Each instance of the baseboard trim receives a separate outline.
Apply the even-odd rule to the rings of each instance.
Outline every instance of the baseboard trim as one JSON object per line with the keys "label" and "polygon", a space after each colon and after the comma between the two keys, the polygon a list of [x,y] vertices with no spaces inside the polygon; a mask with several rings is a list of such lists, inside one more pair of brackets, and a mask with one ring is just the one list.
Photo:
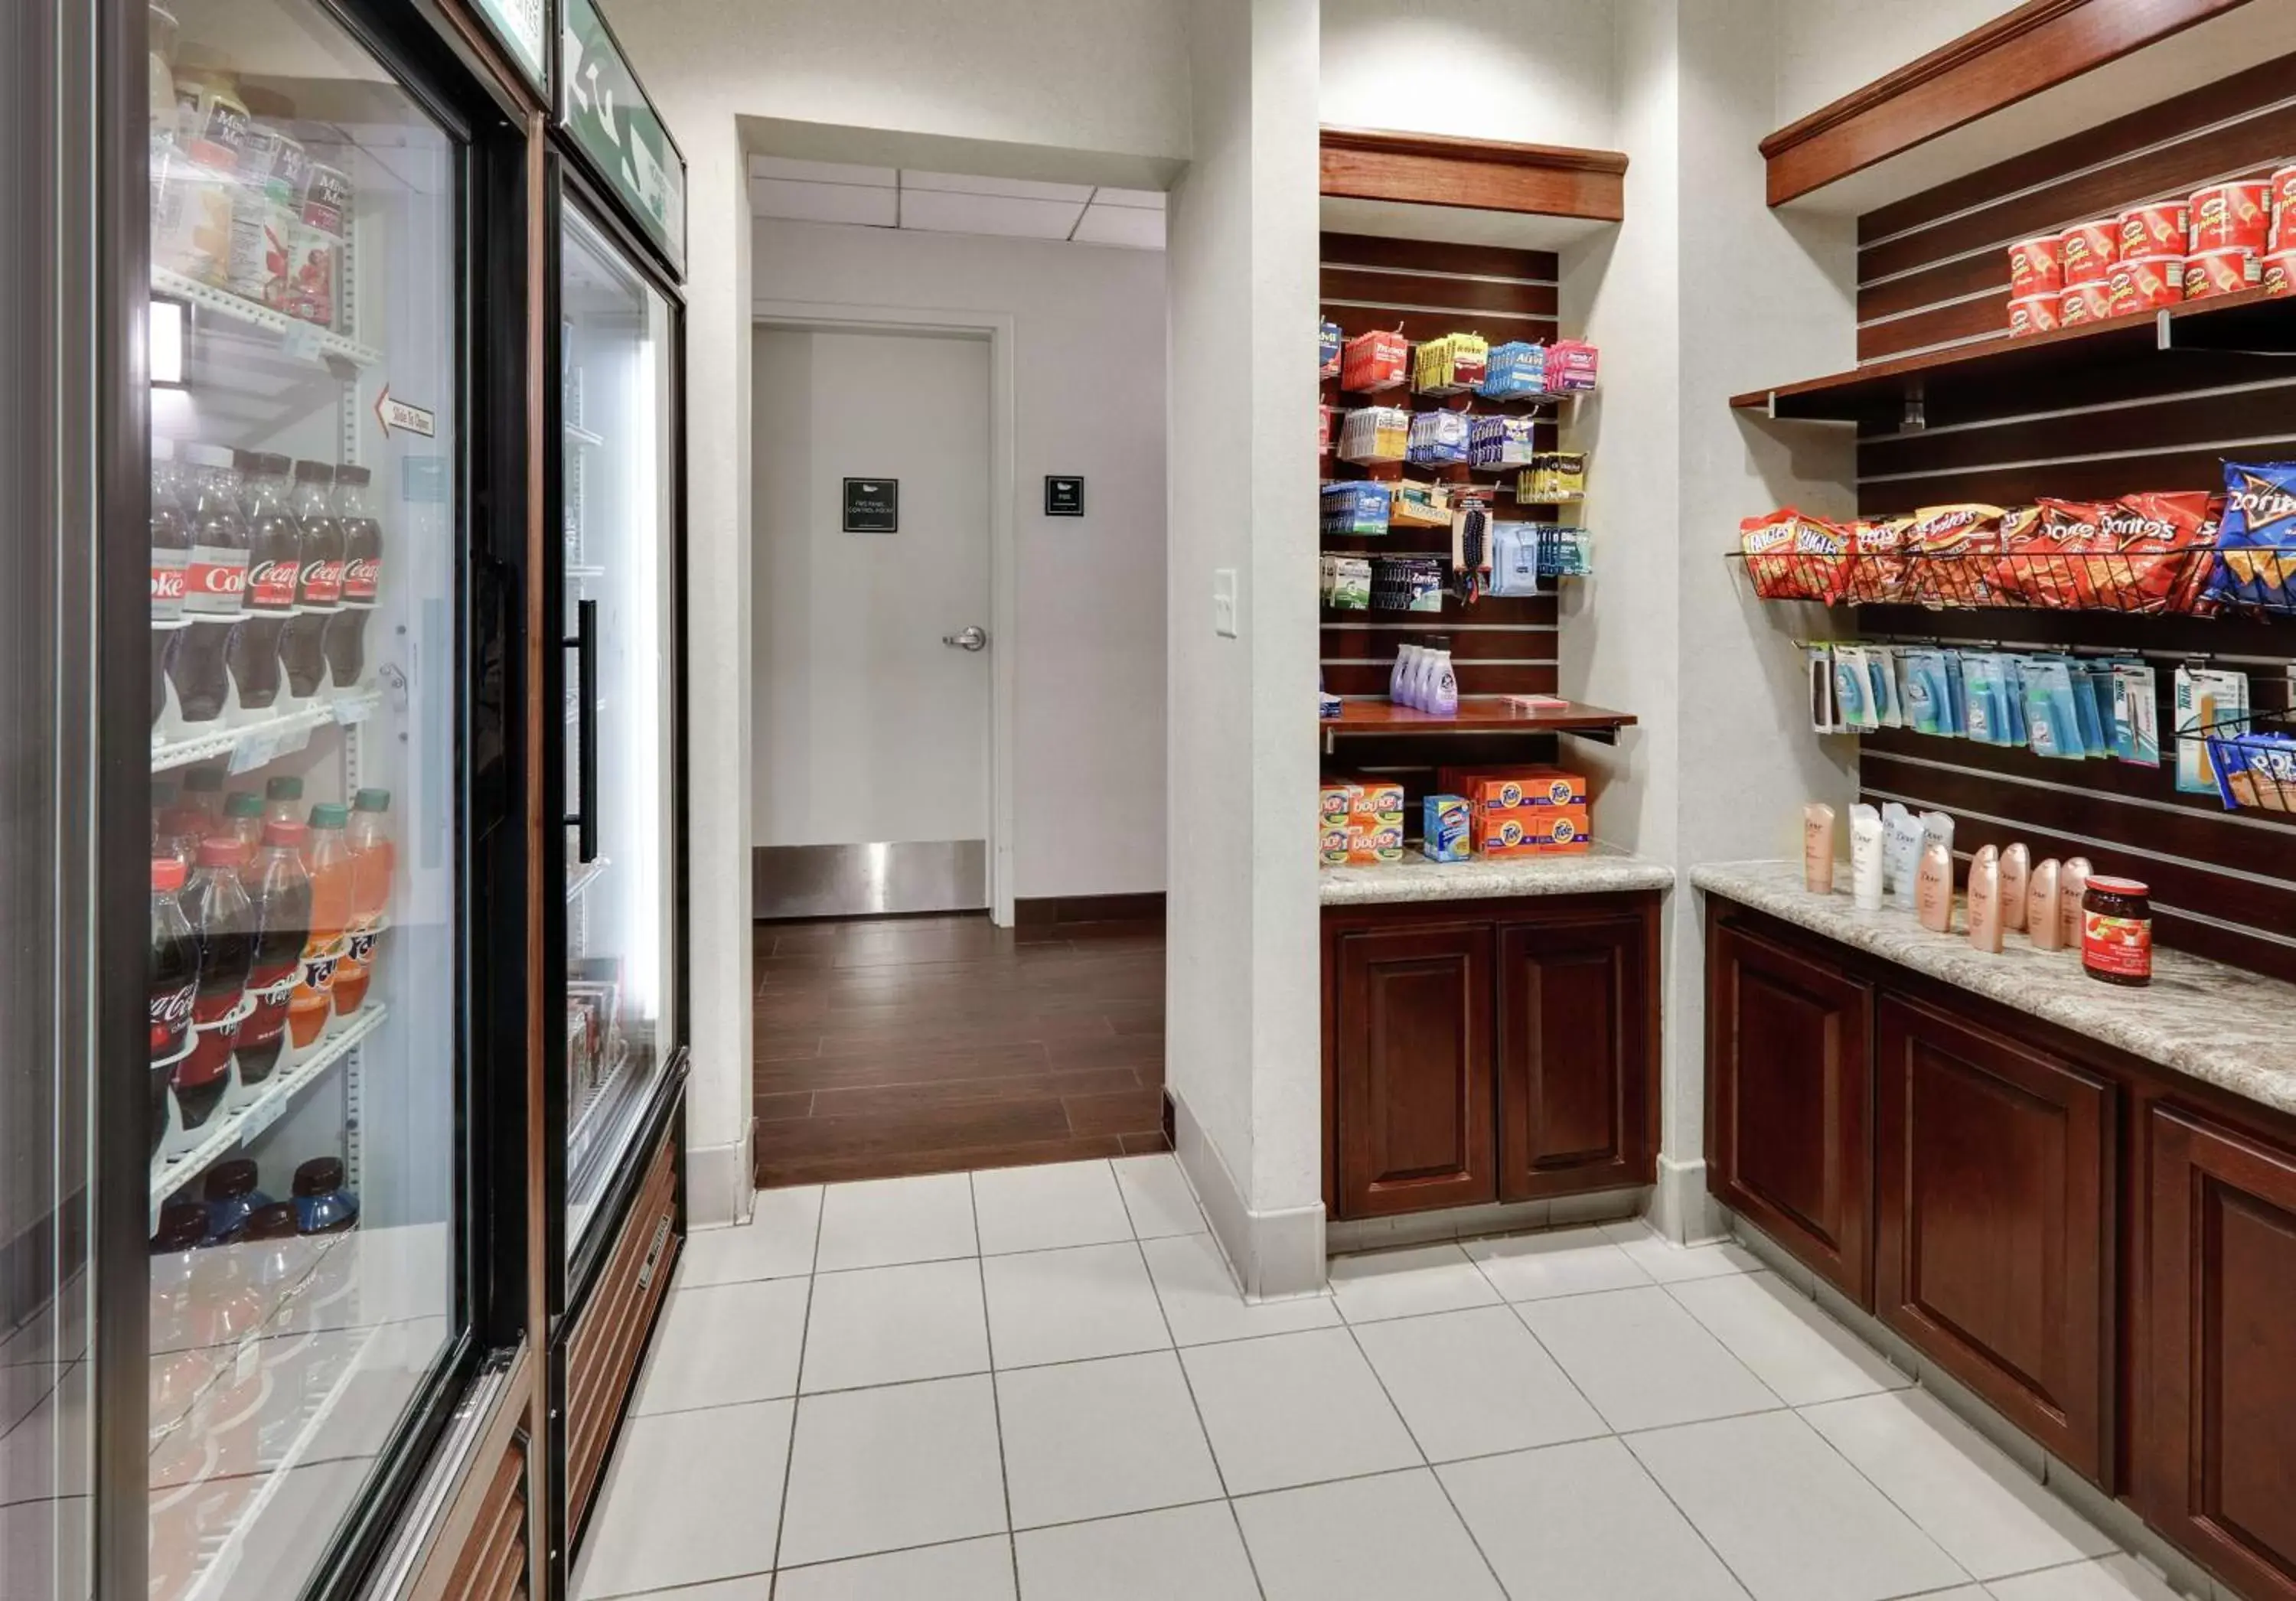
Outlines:
{"label": "baseboard trim", "polygon": [[1015,926],[1037,928],[1067,924],[1112,922],[1164,923],[1166,913],[1166,895],[1161,891],[1040,898],[1016,898],[1013,903]]}
{"label": "baseboard trim", "polygon": [[1167,1088],[1167,1098],[1173,1116],[1175,1154],[1201,1206],[1232,1276],[1248,1302],[1325,1294],[1328,1291],[1324,1209],[1320,1202],[1300,1209],[1251,1210],[1220,1154],[1194,1117],[1183,1096]]}
{"label": "baseboard trim", "polygon": [[688,1227],[705,1227],[741,1223],[749,1216],[753,1203],[752,1156],[747,1131],[739,1142],[709,1146],[686,1146],[686,1203]]}
{"label": "baseboard trim", "polygon": [[1874,1315],[1848,1298],[1780,1244],[1741,1216],[1717,1205],[1731,1236],[1783,1281],[1813,1301],[1820,1310],[1860,1340],[1997,1448],[2059,1500],[2106,1533],[2184,1595],[2227,1597],[2232,1593],[2120,1501],[2109,1495],[2046,1450],[2013,1423]]}
{"label": "baseboard trim", "polygon": [[1648,1219],[1655,1229],[1677,1244],[1702,1244],[1726,1236],[1731,1228],[1732,1216],[1709,1193],[1706,1160],[1677,1161],[1661,1154],[1658,1158],[1656,1177]]}
{"label": "baseboard trim", "polygon": [[1325,1227],[1327,1250],[1333,1254],[1423,1244],[1616,1220],[1643,1215],[1649,1202],[1650,1187],[1638,1186],[1545,1200],[1473,1205],[1363,1219],[1331,1219]]}

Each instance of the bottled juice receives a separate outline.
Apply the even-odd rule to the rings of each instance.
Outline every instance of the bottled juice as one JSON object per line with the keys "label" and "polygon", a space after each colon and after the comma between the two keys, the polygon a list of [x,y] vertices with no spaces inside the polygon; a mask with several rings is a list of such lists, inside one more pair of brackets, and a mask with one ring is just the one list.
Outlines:
{"label": "bottled juice", "polygon": [[389,791],[365,788],[357,792],[346,837],[351,858],[351,916],[344,956],[337,970],[333,996],[334,1014],[339,1018],[347,1017],[361,1007],[367,993],[395,871],[395,848],[388,827]]}
{"label": "bottled juice", "polygon": [[289,1011],[304,951],[309,942],[311,888],[300,859],[305,825],[293,821],[265,823],[260,850],[242,873],[242,883],[254,909],[258,935],[247,987],[255,1006],[241,1022],[234,1047],[236,1072],[242,1087],[262,1084],[277,1065],[288,1026]]}
{"label": "bottled juice", "polygon": [[310,883],[311,924],[298,982],[290,1000],[288,1018],[291,1039],[298,1050],[310,1046],[329,1023],[335,973],[343,949],[342,938],[350,915],[351,860],[345,837],[348,812],[341,805],[323,803],[313,807],[302,849],[302,862]]}
{"label": "bottled juice", "polygon": [[265,822],[299,822],[304,782],[299,776],[279,776],[266,781],[263,817]]}

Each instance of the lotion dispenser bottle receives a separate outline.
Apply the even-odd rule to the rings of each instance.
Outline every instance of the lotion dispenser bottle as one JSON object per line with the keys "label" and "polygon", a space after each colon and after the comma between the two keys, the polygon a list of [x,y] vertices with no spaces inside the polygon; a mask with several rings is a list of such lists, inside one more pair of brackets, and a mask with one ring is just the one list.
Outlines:
{"label": "lotion dispenser bottle", "polygon": [[1939,934],[1952,932],[1954,897],[1953,858],[1949,848],[1939,840],[1932,837],[1925,843],[1918,869],[1916,897],[1918,918],[1923,927]]}
{"label": "lotion dispenser bottle", "polygon": [[2083,902],[2092,867],[2088,858],[2076,856],[2065,859],[2060,870],[2059,882],[2060,922],[2058,948],[2078,953],[2081,950],[2083,928]]}
{"label": "lotion dispenser bottle", "polygon": [[1851,809],[1850,834],[1854,905],[1860,910],[1880,910],[1883,894],[1883,827],[1881,814],[1870,804],[1857,803]]}
{"label": "lotion dispenser bottle", "polygon": [[2013,842],[2002,850],[1999,858],[1999,883],[2002,921],[2005,931],[2023,931],[2028,927],[2030,871],[2030,849],[2021,842]]}
{"label": "lotion dispenser bottle", "polygon": [[1806,891],[1815,895],[1831,895],[1833,888],[1835,852],[1835,813],[1833,806],[1814,802],[1806,806],[1803,817],[1805,883]]}
{"label": "lotion dispenser bottle", "polygon": [[1999,954],[2002,949],[1999,859],[1997,849],[1988,845],[1979,850],[1970,868],[1968,899],[1969,939],[1974,949],[1988,954]]}
{"label": "lotion dispenser bottle", "polygon": [[2054,858],[2045,859],[2032,868],[2028,882],[2026,924],[2031,945],[2038,950],[2054,951],[2062,948],[2060,902],[2060,863]]}

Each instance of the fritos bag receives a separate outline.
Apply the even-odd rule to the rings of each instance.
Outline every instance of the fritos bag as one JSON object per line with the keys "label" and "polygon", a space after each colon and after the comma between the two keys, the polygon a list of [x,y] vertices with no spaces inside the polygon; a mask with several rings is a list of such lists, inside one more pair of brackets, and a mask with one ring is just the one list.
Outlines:
{"label": "fritos bag", "polygon": [[1989,582],[2002,546],[2003,508],[1978,503],[1963,503],[1917,509],[1904,529],[1904,549],[1910,561],[1911,598],[1942,605],[1980,606],[1988,603]]}

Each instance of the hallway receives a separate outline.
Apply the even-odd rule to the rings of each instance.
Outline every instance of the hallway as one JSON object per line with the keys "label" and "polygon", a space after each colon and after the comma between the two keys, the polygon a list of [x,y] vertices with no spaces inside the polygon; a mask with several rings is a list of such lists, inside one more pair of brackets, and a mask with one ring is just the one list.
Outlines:
{"label": "hallway", "polygon": [[1331,1295],[1253,1306],[1239,1299],[1176,1162],[1163,1155],[767,1192],[750,1225],[692,1236],[576,1575],[582,1601],[2171,1601],[2174,1593],[2042,1487],[2032,1460],[2005,1456],[1734,1244],[1677,1249],[1631,1221],[1335,1260]]}
{"label": "hallway", "polygon": [[1154,1153],[1169,1148],[1161,1129],[1164,1054],[1164,932],[1155,923],[1081,923],[1007,930],[978,915],[754,925],[755,1167],[759,1188]]}

